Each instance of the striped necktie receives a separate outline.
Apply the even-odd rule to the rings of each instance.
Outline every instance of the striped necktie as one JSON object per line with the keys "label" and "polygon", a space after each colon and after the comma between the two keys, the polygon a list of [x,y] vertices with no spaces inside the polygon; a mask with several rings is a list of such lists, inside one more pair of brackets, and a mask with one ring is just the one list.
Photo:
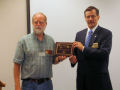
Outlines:
{"label": "striped necktie", "polygon": [[85,47],[88,47],[91,37],[93,33],[93,31],[91,30],[89,30],[88,35],[85,42]]}

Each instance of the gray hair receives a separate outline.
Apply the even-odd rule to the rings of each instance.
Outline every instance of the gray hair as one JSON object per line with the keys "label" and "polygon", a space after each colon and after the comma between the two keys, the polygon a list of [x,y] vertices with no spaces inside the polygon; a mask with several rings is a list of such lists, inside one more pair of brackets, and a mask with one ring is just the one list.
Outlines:
{"label": "gray hair", "polygon": [[41,12],[38,12],[34,14],[32,18],[32,23],[33,21],[35,16],[38,15],[43,15],[45,18],[45,22],[47,22],[47,18],[45,14]]}

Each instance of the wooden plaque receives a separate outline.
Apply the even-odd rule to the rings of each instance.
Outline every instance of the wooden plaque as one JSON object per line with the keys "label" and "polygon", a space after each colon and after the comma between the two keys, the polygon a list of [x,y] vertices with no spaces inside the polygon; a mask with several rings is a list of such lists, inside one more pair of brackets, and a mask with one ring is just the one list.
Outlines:
{"label": "wooden plaque", "polygon": [[60,56],[69,56],[73,54],[72,48],[72,44],[74,43],[70,42],[56,42],[55,53],[55,55]]}

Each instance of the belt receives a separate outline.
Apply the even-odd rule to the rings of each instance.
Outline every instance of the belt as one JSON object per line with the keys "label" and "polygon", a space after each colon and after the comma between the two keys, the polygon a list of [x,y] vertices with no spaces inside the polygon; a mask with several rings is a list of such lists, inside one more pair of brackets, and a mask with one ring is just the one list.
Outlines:
{"label": "belt", "polygon": [[50,80],[50,78],[46,78],[36,79],[27,78],[29,79],[24,79],[22,80],[34,82],[38,84],[41,84],[45,82],[46,81]]}

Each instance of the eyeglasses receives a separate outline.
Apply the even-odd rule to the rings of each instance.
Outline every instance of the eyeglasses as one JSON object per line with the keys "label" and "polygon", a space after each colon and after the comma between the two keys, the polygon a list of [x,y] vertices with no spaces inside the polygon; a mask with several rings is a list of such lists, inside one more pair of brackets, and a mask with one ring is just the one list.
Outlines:
{"label": "eyeglasses", "polygon": [[38,25],[37,24],[43,25],[47,22],[38,21],[34,21],[34,24]]}

